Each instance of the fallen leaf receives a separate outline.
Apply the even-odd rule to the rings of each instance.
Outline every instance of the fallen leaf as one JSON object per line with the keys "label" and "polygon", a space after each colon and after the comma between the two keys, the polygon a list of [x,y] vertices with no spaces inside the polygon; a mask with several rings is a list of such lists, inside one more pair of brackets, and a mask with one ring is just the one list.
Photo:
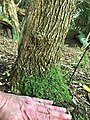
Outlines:
{"label": "fallen leaf", "polygon": [[83,89],[87,91],[88,92],[90,92],[90,88],[86,85],[83,85]]}

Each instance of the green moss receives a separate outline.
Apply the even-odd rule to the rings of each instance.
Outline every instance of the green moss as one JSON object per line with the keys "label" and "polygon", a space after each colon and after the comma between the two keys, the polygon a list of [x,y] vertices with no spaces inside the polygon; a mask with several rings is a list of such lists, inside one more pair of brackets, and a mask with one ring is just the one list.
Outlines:
{"label": "green moss", "polygon": [[33,96],[41,98],[45,98],[51,100],[52,100],[56,103],[63,103],[64,101],[64,105],[66,103],[70,103],[71,101],[71,97],[69,92],[67,88],[67,87],[62,79],[62,75],[61,75],[59,66],[55,66],[53,67],[52,67],[46,72],[42,74],[27,75],[24,76],[20,82],[20,88],[19,88],[22,94],[26,95]]}

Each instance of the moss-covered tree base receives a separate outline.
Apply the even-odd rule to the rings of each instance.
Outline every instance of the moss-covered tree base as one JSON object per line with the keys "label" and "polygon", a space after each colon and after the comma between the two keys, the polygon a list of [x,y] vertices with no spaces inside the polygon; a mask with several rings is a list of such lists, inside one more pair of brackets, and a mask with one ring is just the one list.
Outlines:
{"label": "moss-covered tree base", "polygon": [[66,85],[65,84],[62,78],[62,76],[59,65],[58,66],[54,66],[47,70],[45,73],[41,74],[25,75],[22,79],[19,84],[20,85],[19,88],[20,92],[21,90],[21,94],[26,95],[42,98],[46,98],[47,99],[52,100],[56,103],[70,103],[71,101],[71,97]]}

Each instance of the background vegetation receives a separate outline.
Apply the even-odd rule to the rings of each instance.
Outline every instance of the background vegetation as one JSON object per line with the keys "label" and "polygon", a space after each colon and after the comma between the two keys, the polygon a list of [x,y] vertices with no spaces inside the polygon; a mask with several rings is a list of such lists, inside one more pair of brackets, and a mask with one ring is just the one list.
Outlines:
{"label": "background vegetation", "polygon": [[[78,63],[82,54],[83,54],[83,50],[78,47],[79,45],[80,47],[83,45],[87,46],[89,43],[86,39],[87,36],[90,31],[90,0],[78,0],[76,10],[72,18],[70,29],[67,36],[65,43],[69,43],[69,47],[65,45],[63,49],[65,55],[62,56],[61,63],[60,65],[54,66],[48,69],[48,71],[42,74],[34,73],[36,74],[30,75],[25,74],[25,76],[21,79],[19,88],[21,92],[21,94],[26,95],[28,95],[42,98],[46,98],[54,101],[54,104],[67,107],[67,112],[68,112],[72,113],[73,117],[74,120],[89,120],[90,110],[90,101],[89,97],[88,92],[84,91],[82,87],[83,87],[83,84],[87,84],[89,87],[90,83],[90,66],[89,62],[90,56],[90,49],[88,53],[86,53],[78,67],[77,71],[76,72],[70,82],[70,78],[73,72],[73,71]],[[22,0],[19,4],[19,0],[15,0],[15,4],[20,8],[18,11],[18,18],[20,29],[20,33],[17,32],[17,28],[16,24],[18,24],[14,21],[12,16],[4,16],[2,10],[2,4],[0,4],[0,35],[2,35],[6,37],[11,38],[15,41],[19,41],[21,38],[20,34],[21,35],[25,21],[25,9],[27,6],[29,0]],[[72,48],[68,48],[72,45],[74,41],[75,45],[74,43],[74,49]],[[83,97],[86,99],[84,100],[78,98],[82,98]],[[90,36],[89,39],[87,40],[90,40]],[[74,53],[77,52],[76,54]],[[69,58],[67,57],[70,56]]]}

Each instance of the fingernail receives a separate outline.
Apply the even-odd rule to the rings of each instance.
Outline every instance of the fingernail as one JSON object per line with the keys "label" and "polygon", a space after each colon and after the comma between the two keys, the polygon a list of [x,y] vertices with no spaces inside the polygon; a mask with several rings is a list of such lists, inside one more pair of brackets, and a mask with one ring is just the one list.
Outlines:
{"label": "fingernail", "polygon": [[60,108],[60,111],[65,112],[66,112],[66,108]]}
{"label": "fingernail", "polygon": [[65,116],[65,120],[71,120],[72,118],[72,116],[67,114]]}

